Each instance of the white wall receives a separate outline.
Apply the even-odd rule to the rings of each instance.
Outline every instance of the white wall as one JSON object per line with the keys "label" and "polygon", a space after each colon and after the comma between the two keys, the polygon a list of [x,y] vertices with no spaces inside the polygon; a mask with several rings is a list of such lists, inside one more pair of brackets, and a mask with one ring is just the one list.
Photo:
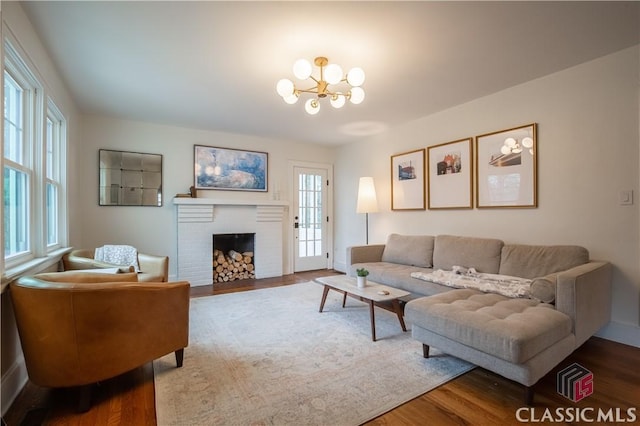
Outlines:
{"label": "white wall", "polygon": [[[342,190],[336,193],[335,267],[344,270],[346,247],[364,243],[365,217],[355,213],[355,201],[359,176],[374,176],[381,212],[370,215],[370,243],[383,243],[389,233],[424,234],[451,234],[499,238],[510,243],[551,244],[574,244],[586,246],[594,259],[609,260],[614,266],[612,325],[601,331],[602,336],[640,346],[640,307],[639,150],[639,78],[640,47],[636,46],[582,65],[538,79],[398,127],[360,143],[342,147],[338,150],[335,171],[336,181]],[[490,132],[526,124],[538,122],[538,191],[539,209],[488,209],[432,211],[390,211],[390,155]],[[633,206],[619,205],[619,191],[633,189],[635,197]]]}
{"label": "white wall", "polygon": [[[333,163],[333,148],[323,146],[232,134],[128,121],[105,117],[85,116],[82,123],[81,161],[78,165],[78,178],[82,185],[79,191],[81,201],[78,207],[82,212],[82,220],[79,225],[82,233],[78,246],[89,248],[106,244],[131,244],[143,253],[170,255],[170,277],[176,277],[177,240],[176,207],[171,203],[176,193],[187,193],[193,182],[193,152],[195,144],[261,151],[268,153],[268,192],[198,191],[200,197],[236,199],[271,200],[274,195],[274,188],[278,186],[281,200],[286,200],[289,193],[288,164],[290,160],[318,163]],[[163,207],[119,207],[98,205],[98,149],[112,149],[159,154],[163,154]],[[287,247],[291,245],[291,234],[286,234],[282,246]],[[292,272],[288,262],[289,256],[285,253],[284,271]]]}

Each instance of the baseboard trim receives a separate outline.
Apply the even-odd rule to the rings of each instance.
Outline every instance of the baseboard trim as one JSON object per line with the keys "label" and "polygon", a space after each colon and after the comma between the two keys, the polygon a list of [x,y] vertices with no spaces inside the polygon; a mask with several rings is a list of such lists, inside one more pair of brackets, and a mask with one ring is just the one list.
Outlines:
{"label": "baseboard trim", "polygon": [[21,355],[6,372],[2,377],[1,382],[0,393],[1,415],[4,417],[9,408],[28,381],[28,376],[24,359]]}
{"label": "baseboard trim", "polygon": [[345,273],[347,272],[346,263],[347,262],[338,261],[334,261],[334,265],[333,269],[340,272]]}
{"label": "baseboard trim", "polygon": [[617,342],[640,348],[640,327],[632,325],[615,322],[612,321],[596,333],[596,336]]}

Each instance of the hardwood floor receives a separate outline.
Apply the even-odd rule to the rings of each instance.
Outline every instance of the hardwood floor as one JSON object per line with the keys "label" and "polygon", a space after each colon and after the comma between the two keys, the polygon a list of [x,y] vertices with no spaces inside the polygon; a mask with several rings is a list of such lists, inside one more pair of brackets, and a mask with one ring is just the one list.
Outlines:
{"label": "hardwood floor", "polygon": [[[586,417],[595,418],[599,410],[618,414],[618,424],[635,418],[635,423],[640,423],[640,371],[637,367],[640,357],[640,349],[606,340],[593,337],[535,385],[534,405],[527,408],[523,402],[523,386],[485,370],[477,368],[367,423],[371,426],[394,425],[500,425],[521,424],[515,416],[518,412],[522,420],[550,425],[552,421],[540,422],[552,415],[557,422],[559,412],[572,424],[568,416],[581,410]],[[57,425],[63,426],[126,425],[156,425],[152,363],[96,385],[90,410],[82,414],[76,413],[77,389],[44,389],[28,383],[7,413],[4,420],[8,426]],[[318,276],[332,275],[336,272],[323,270],[294,274],[276,278],[256,280],[246,280],[218,285],[192,288],[191,297],[199,297],[307,282]],[[556,375],[559,370],[575,362],[592,371],[594,378],[594,394],[575,404],[556,392]]]}

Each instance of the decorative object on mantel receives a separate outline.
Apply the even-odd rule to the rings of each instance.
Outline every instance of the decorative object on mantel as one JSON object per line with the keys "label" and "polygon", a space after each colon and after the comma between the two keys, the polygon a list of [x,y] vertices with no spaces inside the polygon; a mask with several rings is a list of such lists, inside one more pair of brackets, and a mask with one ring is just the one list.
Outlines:
{"label": "decorative object on mantel", "polygon": [[391,210],[425,210],[425,149],[416,150],[391,156]]}
{"label": "decorative object on mantel", "polygon": [[476,204],[478,208],[537,208],[537,123],[518,127],[476,136]]}
{"label": "decorative object on mantel", "polygon": [[267,192],[268,155],[266,152],[260,152],[235,149],[194,145],[194,189],[208,189]]}
{"label": "decorative object on mantel", "polygon": [[369,229],[368,214],[378,212],[378,207],[375,187],[373,177],[360,177],[359,184],[357,202],[357,213],[365,213],[366,221],[366,244],[369,244]]}
{"label": "decorative object on mantel", "polygon": [[[305,89],[299,89],[290,79],[282,79],[278,81],[276,88],[277,92],[287,104],[295,104],[302,93],[312,93],[317,97],[308,99],[305,104],[305,109],[308,114],[315,115],[320,111],[320,99],[329,97],[331,105],[335,108],[341,108],[347,100],[354,104],[359,104],[363,101],[365,96],[364,91],[360,86],[364,83],[365,77],[364,71],[358,67],[352,68],[343,79],[343,70],[338,64],[330,63],[326,57],[315,57],[314,64],[321,69],[319,79],[312,76],[312,65],[305,59],[299,59],[294,63],[293,72],[296,78],[300,80],[312,79],[315,85]],[[329,85],[336,85],[336,88],[329,88]]]}
{"label": "decorative object on mantel", "polygon": [[472,175],[472,137],[428,147],[427,152],[428,187],[428,209],[469,209],[473,208]]}
{"label": "decorative object on mantel", "polygon": [[175,197],[178,198],[197,198],[197,192],[194,186],[191,186],[189,190],[189,193],[177,193]]}

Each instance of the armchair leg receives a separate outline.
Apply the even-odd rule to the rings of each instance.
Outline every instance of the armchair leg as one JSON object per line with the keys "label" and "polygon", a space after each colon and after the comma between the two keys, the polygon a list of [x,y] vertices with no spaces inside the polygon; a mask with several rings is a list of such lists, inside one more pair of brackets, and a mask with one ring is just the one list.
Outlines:
{"label": "armchair leg", "polygon": [[93,385],[90,384],[79,387],[79,397],[77,409],[77,413],[84,413],[90,410],[91,402],[91,396],[92,386]]}
{"label": "armchair leg", "polygon": [[424,344],[423,345],[423,357],[425,358],[429,358],[429,353],[430,347],[428,345]]}
{"label": "armchair leg", "polygon": [[176,363],[178,368],[182,367],[183,365],[184,352],[184,348],[183,348],[176,351],[175,352]]}

